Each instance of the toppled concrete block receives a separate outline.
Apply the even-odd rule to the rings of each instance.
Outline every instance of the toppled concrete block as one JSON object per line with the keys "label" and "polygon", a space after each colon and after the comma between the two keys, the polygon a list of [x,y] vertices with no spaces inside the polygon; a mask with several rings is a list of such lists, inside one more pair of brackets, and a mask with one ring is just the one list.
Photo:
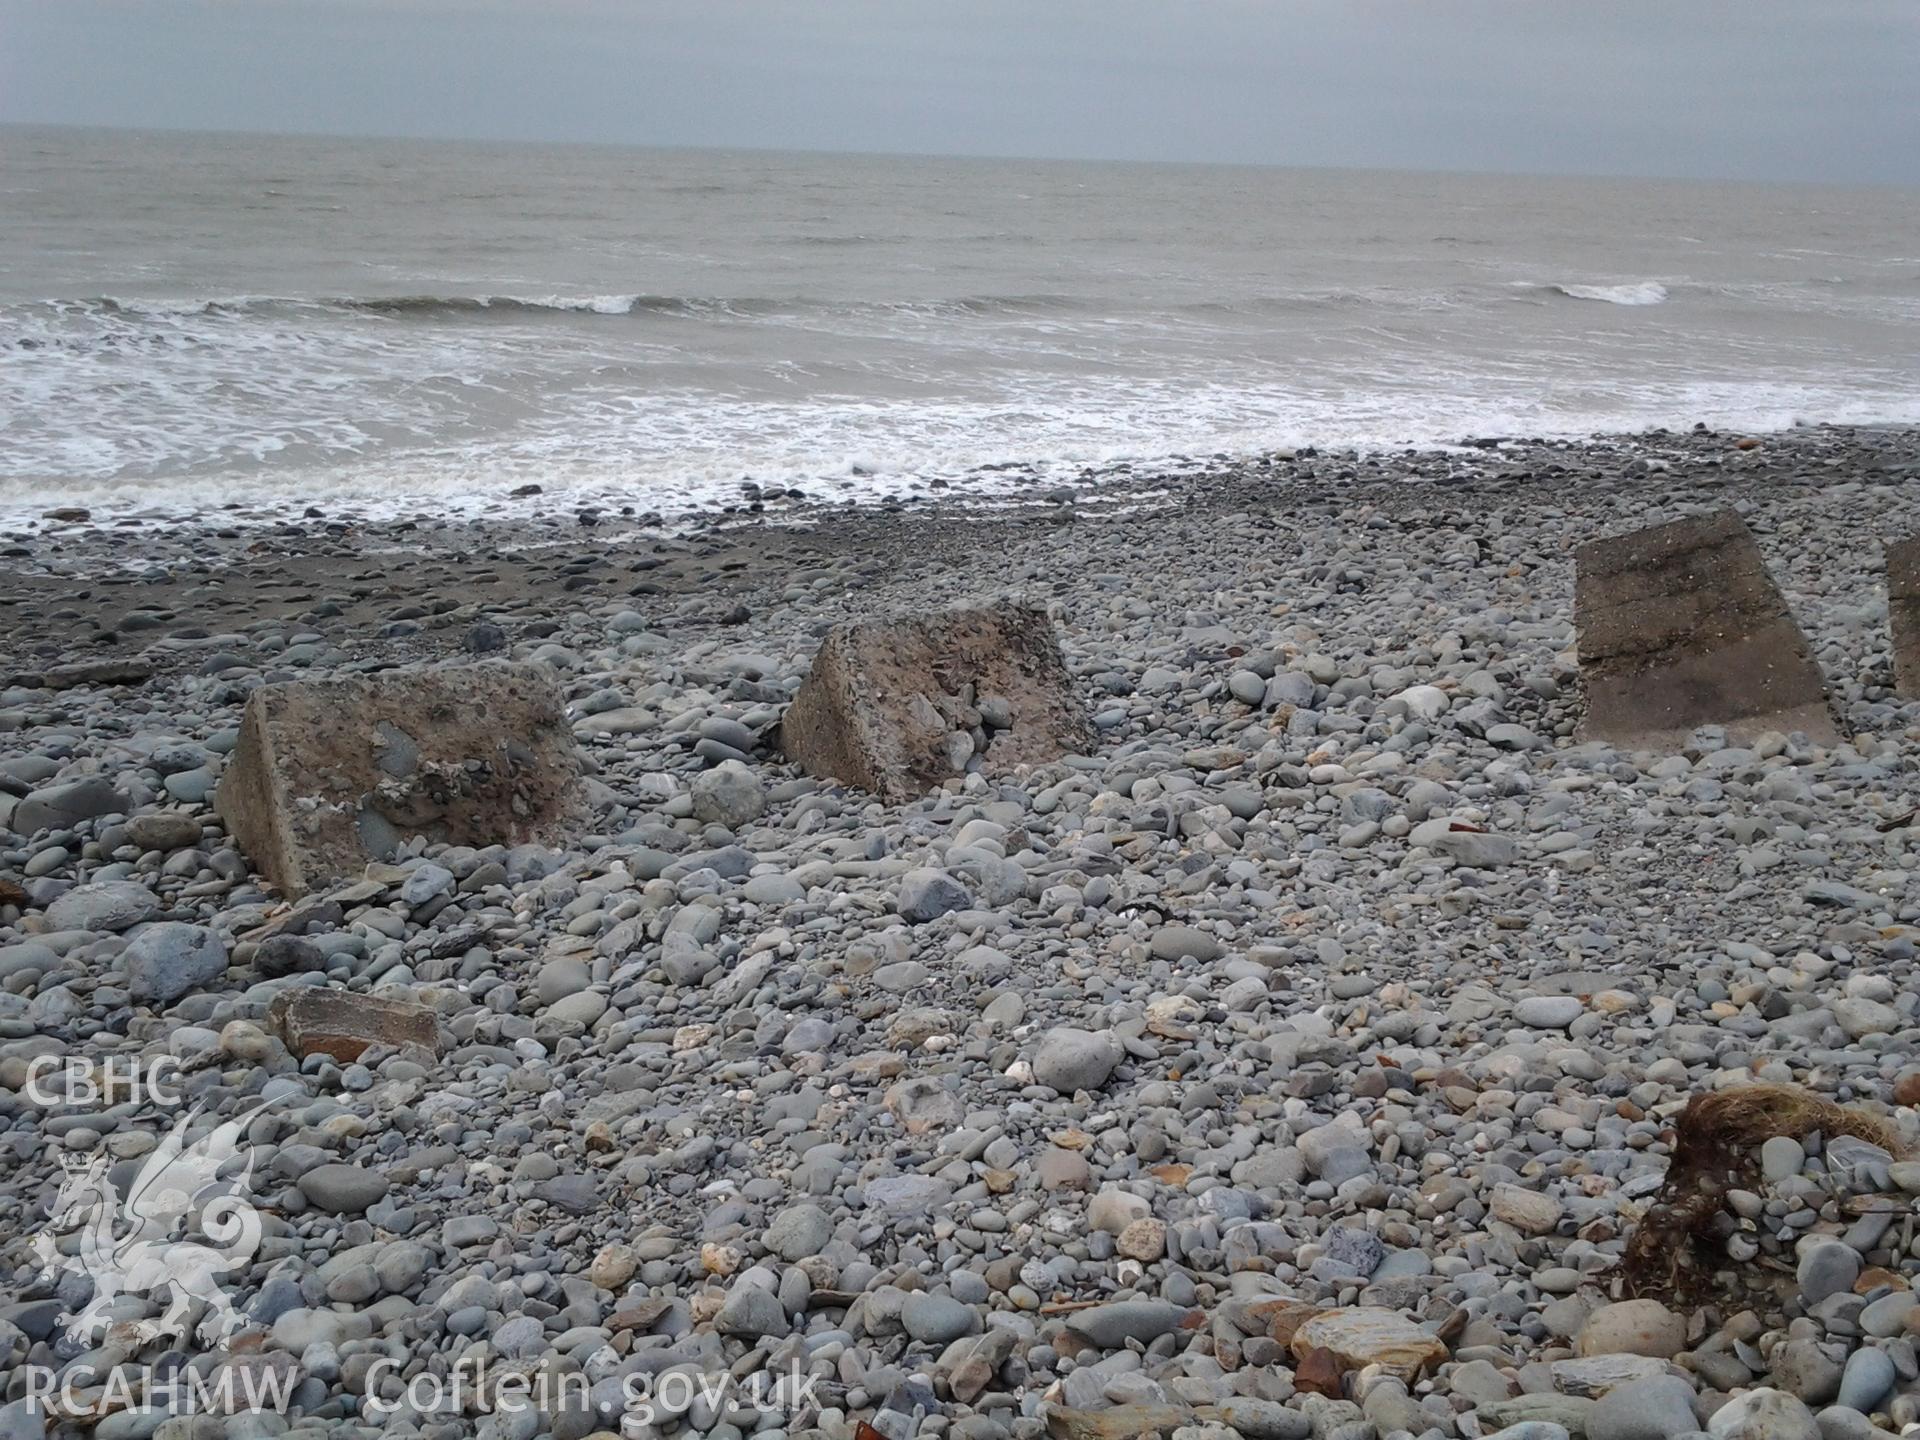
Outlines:
{"label": "toppled concrete block", "polygon": [[1677,748],[1699,725],[1722,725],[1738,740],[1769,730],[1802,731],[1819,743],[1838,741],[1821,674],[1803,634],[1771,576],[1749,529],[1734,511],[1723,510],[1588,543],[1576,551],[1576,628],[1588,708],[1582,730],[1590,738],[1651,748]]}
{"label": "toppled concrete block", "polygon": [[1904,697],[1920,699],[1920,534],[1886,545],[1884,554],[1889,605],[1889,618],[1896,690]]}
{"label": "toppled concrete block", "polygon": [[993,606],[839,626],[828,635],[782,723],[782,748],[808,773],[857,785],[894,804],[915,799],[975,765],[990,773],[1003,773],[1016,765],[1048,762],[1092,747],[1094,735],[1048,619],[1037,609],[1004,602]]}
{"label": "toppled concrete block", "polygon": [[290,897],[360,872],[369,861],[386,859],[410,836],[463,845],[517,844],[539,838],[562,823],[580,798],[577,753],[557,690],[547,673],[532,667],[489,665],[448,669],[411,669],[368,676],[264,686],[252,693],[243,714],[238,744],[215,795],[215,808],[258,871]]}
{"label": "toppled concrete block", "polygon": [[304,988],[283,993],[275,998],[268,1010],[268,1022],[293,1055],[301,1059],[323,1052],[342,1064],[351,1064],[373,1045],[418,1049],[437,1055],[439,1044],[436,1014],[430,1007],[410,1000],[379,997],[340,989]]}

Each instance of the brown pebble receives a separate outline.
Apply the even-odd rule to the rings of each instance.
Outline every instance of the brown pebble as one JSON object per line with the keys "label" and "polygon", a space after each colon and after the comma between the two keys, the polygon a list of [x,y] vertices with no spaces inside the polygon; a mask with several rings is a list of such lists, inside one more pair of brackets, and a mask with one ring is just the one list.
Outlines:
{"label": "brown pebble", "polygon": [[1906,1282],[1901,1276],[1882,1267],[1871,1266],[1862,1270],[1852,1288],[1856,1295],[1866,1295],[1882,1287],[1905,1288]]}
{"label": "brown pebble", "polygon": [[1309,1302],[1283,1298],[1270,1302],[1258,1302],[1251,1308],[1256,1317],[1267,1322],[1269,1337],[1283,1346],[1290,1345],[1298,1329],[1316,1315],[1322,1313],[1322,1307]]}
{"label": "brown pebble", "polygon": [[1311,1347],[1297,1363],[1294,1373],[1294,1387],[1296,1391],[1318,1394],[1331,1399],[1344,1399],[1343,1373],[1335,1353],[1327,1347]]}

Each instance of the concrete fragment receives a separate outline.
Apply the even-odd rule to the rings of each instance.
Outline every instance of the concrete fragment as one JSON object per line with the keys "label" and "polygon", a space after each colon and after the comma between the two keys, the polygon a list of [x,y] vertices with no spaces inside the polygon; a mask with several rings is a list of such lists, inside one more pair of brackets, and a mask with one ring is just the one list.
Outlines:
{"label": "concrete fragment", "polygon": [[556,690],[547,674],[533,667],[490,665],[451,669],[416,669],[359,677],[265,686],[252,693],[243,714],[239,742],[215,796],[215,808],[258,871],[291,897],[359,872],[369,860],[385,859],[409,836],[473,846],[524,843],[557,828],[578,801],[578,770],[574,743]]}
{"label": "concrete fragment", "polygon": [[1576,552],[1575,616],[1587,707],[1582,733],[1591,738],[1650,748],[1676,748],[1693,729],[1705,724],[1723,725],[1736,740],[1750,740],[1766,730],[1803,731],[1820,744],[1838,741],[1823,680],[1804,635],[1771,577],[1750,531],[1735,511],[1722,510],[1584,544]]}
{"label": "concrete fragment", "polygon": [[338,989],[308,988],[284,992],[270,1004],[268,1020],[292,1054],[302,1059],[323,1052],[343,1064],[355,1062],[370,1046],[415,1047],[437,1054],[439,1046],[436,1013],[429,1007],[410,1000],[379,997]]}
{"label": "concrete fragment", "polygon": [[985,607],[839,626],[824,641],[781,726],[782,748],[808,773],[858,786],[896,804],[916,799],[977,762],[991,774],[1020,765],[1043,763],[1092,748],[1092,730],[1047,617],[1037,609],[1003,603]]}
{"label": "concrete fragment", "polygon": [[1920,534],[1886,545],[1884,552],[1895,684],[1896,691],[1907,698],[1920,698]]}

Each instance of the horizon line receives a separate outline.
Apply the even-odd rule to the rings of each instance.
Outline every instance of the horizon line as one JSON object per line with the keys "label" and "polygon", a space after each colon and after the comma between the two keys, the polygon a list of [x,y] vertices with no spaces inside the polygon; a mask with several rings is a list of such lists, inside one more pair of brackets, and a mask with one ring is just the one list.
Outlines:
{"label": "horizon line", "polygon": [[0,117],[0,130],[49,130],[134,135],[161,135],[495,147],[612,150],[948,161],[983,161],[1045,165],[1095,165],[1172,168],[1330,172],[1526,180],[1581,180],[1667,184],[1775,187],[1839,190],[1920,190],[1920,181],[1821,179],[1585,170],[1561,171],[1370,164],[1341,164],[1300,160],[1242,160],[1069,155],[1037,155],[995,151],[914,151],[839,147],[817,148],[786,146],[485,135],[454,135],[342,130],[258,129],[157,124],[145,125]]}

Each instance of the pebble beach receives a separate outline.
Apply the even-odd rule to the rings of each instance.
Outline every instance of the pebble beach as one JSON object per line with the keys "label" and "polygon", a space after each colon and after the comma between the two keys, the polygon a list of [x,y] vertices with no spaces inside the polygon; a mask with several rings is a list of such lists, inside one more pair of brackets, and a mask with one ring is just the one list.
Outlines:
{"label": "pebble beach", "polygon": [[[1920,531],[1920,430],[1816,427],[1757,437],[1702,431],[1370,453],[1310,451],[994,485],[991,501],[931,490],[860,508],[756,491],[664,527],[634,507],[524,495],[478,516],[51,511],[4,545],[0,671],[0,1436],[276,1436],[872,1438],[1275,1440],[1871,1440],[1920,1422],[1920,699],[1895,694],[1879,545]],[[410,842],[389,864],[291,903],[264,884],[210,807],[254,687],[406,665],[490,665],[506,659],[551,671],[583,757],[587,813],[546,843],[477,849]],[[1571,551],[1584,541],[1728,505],[1749,524],[1826,677],[1842,744],[1699,730],[1676,752],[1629,751],[1582,739]],[[1088,754],[952,783],[898,806],[803,774],[780,753],[778,722],[833,624],[1008,598],[1048,613],[1098,740]],[[51,1214],[71,1160],[104,1153],[123,1185],[186,1108],[242,1124],[261,1239],[219,1282],[245,1325],[215,1343],[150,1330],[160,1304],[122,1294],[83,1343],[63,1327],[92,1297]],[[1664,1183],[1688,1101],[1753,1085],[1799,1087],[1853,1118],[1767,1141],[1727,1193],[1701,1288],[1660,1294],[1620,1261]],[[439,1047],[377,1045],[351,1062],[291,1053],[268,1018],[276,999],[315,987],[429,1007]],[[145,1376],[275,1374],[289,1399],[273,1413],[183,1415],[84,1378],[135,1365]],[[179,1095],[104,1102],[31,1085],[38,1057],[173,1069]],[[421,1403],[420,1379],[476,1371],[550,1381],[537,1404]],[[76,1411],[52,1420],[26,1396],[29,1373],[70,1375]],[[636,1411],[670,1374],[728,1379]]]}

